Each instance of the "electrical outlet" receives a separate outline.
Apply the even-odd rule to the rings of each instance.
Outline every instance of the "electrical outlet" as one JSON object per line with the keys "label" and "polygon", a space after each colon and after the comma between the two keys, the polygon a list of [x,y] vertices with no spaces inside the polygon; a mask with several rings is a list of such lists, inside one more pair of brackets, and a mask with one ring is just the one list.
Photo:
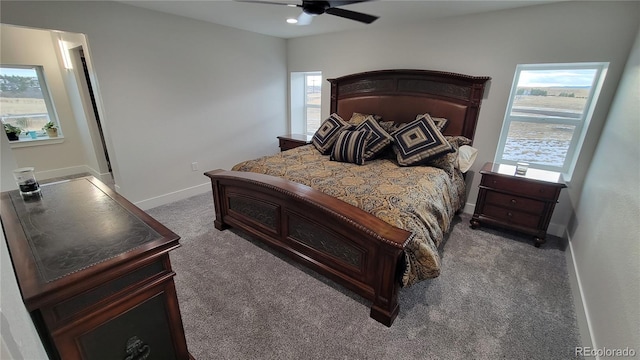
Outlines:
{"label": "electrical outlet", "polygon": [[198,163],[196,162],[192,162],[191,165],[192,171],[197,171],[198,169]]}

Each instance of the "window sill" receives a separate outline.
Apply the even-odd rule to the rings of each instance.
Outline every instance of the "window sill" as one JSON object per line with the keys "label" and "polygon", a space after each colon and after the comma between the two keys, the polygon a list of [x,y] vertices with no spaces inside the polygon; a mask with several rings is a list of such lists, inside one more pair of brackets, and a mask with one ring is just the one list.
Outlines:
{"label": "window sill", "polygon": [[57,144],[64,142],[64,136],[59,136],[55,138],[44,137],[36,139],[26,138],[21,138],[16,141],[10,141],[10,146],[13,150],[13,148],[18,148],[38,146],[46,145]]}

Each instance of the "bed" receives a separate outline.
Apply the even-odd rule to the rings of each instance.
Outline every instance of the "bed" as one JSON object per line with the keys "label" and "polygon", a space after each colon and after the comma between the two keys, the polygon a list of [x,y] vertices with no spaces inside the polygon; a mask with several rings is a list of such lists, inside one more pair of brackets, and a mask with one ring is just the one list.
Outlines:
{"label": "bed", "polygon": [[[330,160],[334,156],[319,153],[317,143],[296,148],[271,156],[246,161],[236,165],[231,171],[215,170],[205,173],[211,180],[215,210],[215,228],[221,231],[231,227],[240,229],[293,259],[355,292],[372,302],[370,317],[390,327],[399,312],[398,295],[400,288],[439,274],[440,268],[438,249],[455,213],[464,206],[464,180],[460,171],[433,166],[397,166],[400,158],[388,151],[362,165]],[[425,70],[380,70],[349,75],[328,80],[331,85],[330,113],[341,119],[350,119],[356,114],[374,115],[391,127],[415,123],[417,114],[428,114],[435,119],[448,119],[442,133],[452,144],[455,139],[468,139],[465,144],[470,145],[473,140],[485,85],[491,78]],[[384,198],[369,198],[377,193],[385,193]],[[428,224],[426,228],[419,227],[421,222]]]}

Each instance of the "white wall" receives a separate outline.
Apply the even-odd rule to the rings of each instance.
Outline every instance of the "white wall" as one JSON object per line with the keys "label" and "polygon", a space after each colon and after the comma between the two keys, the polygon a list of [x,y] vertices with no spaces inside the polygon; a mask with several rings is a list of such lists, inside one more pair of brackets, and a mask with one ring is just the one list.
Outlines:
{"label": "white wall", "polygon": [[[1,1],[0,6],[2,23],[81,33],[86,35],[103,106],[103,124],[109,141],[107,145],[119,192],[142,207],[147,208],[210,189],[203,171],[219,168],[228,168],[239,161],[279,151],[276,136],[286,133],[287,125],[286,93],[287,89],[286,40],[138,8],[115,2],[21,2]],[[191,162],[198,162],[199,171],[191,171]]]}
{"label": "white wall", "polygon": [[[479,155],[471,171],[477,173],[484,163],[493,161],[516,65],[520,63],[541,63],[599,61],[612,62],[574,176],[567,191],[563,191],[549,230],[556,235],[563,235],[565,226],[572,215],[572,203],[580,194],[582,182],[633,40],[638,23],[639,2],[594,2],[576,1],[474,15],[433,20],[391,28],[347,32],[293,39],[288,42],[288,63],[290,71],[321,70],[324,78],[336,77],[356,72],[392,68],[410,68],[449,71],[472,75],[492,77],[481,108],[474,146],[479,148]],[[475,204],[480,176],[475,175],[470,183],[467,212],[471,210]],[[326,86],[322,88],[323,117],[328,116],[330,89]],[[359,44],[355,50],[352,44]]]}
{"label": "white wall", "polygon": [[579,276],[585,306],[595,347],[613,349],[630,347],[635,349],[637,355],[640,351],[640,247],[639,235],[640,231],[640,132],[640,31],[638,31],[633,49],[626,67],[585,181],[582,194],[577,205],[576,213],[569,230],[576,271]]}
{"label": "white wall", "polygon": [[[0,6],[0,23],[86,34],[95,77],[92,81],[100,90],[102,118],[117,185],[120,193],[143,208],[147,208],[210,189],[208,179],[201,173],[216,168],[228,168],[239,161],[278,151],[277,135],[285,134],[287,127],[287,99],[286,44],[285,40],[137,8],[114,2],[17,2],[1,1]],[[43,351],[20,299],[19,292],[4,278],[13,279],[10,263],[2,258],[2,313],[7,315],[9,326],[2,327],[4,342],[21,357],[31,359],[43,359]],[[191,171],[191,162],[199,162],[199,171]],[[20,48],[21,42],[2,42]],[[2,167],[2,179],[11,179]],[[84,156],[84,150],[68,156]],[[19,339],[17,346],[6,339]],[[3,167],[6,154],[3,150]]]}
{"label": "white wall", "polygon": [[[34,166],[39,179],[64,175],[60,169],[69,169],[70,173],[81,172],[85,169],[87,154],[83,146],[78,130],[78,124],[71,106],[65,83],[66,74],[63,73],[57,55],[59,53],[57,41],[48,30],[46,31],[1,25],[1,40],[0,63],[8,65],[39,65],[43,66],[48,88],[53,100],[61,128],[65,137],[63,143],[15,148],[11,150],[18,167]],[[7,167],[8,163],[3,163],[2,173],[11,172],[13,168]]]}

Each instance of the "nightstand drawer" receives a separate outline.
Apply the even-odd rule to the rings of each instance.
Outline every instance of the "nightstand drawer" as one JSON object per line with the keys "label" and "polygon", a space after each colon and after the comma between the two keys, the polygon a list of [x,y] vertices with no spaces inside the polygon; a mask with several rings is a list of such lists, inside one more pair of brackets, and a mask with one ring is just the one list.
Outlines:
{"label": "nightstand drawer", "polygon": [[293,141],[284,139],[280,139],[279,142],[279,146],[281,149],[283,151],[298,147],[304,145],[297,141]]}
{"label": "nightstand drawer", "polygon": [[538,227],[540,221],[540,217],[527,213],[497,206],[488,204],[484,205],[484,215],[500,220],[504,221],[510,224],[517,225],[530,228],[534,228]]}
{"label": "nightstand drawer", "polygon": [[290,134],[288,135],[278,136],[279,144],[281,151],[289,150],[297,147],[306,145],[311,144],[312,136],[308,135],[294,134]]}
{"label": "nightstand drawer", "polygon": [[544,202],[522,197],[491,191],[487,191],[486,200],[485,200],[487,204],[491,204],[507,208],[524,211],[537,214],[541,214],[544,210],[545,206]]}
{"label": "nightstand drawer", "polygon": [[483,175],[481,185],[492,188],[498,188],[504,191],[513,192],[522,195],[547,199],[556,201],[557,197],[557,187],[536,183],[529,181],[522,181],[514,177],[508,177],[489,175]]}

